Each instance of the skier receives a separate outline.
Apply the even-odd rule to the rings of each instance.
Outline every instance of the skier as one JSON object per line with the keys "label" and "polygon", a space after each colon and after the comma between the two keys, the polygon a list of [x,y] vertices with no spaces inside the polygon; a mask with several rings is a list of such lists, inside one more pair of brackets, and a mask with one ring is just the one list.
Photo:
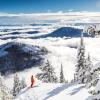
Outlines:
{"label": "skier", "polygon": [[33,75],[31,77],[31,89],[33,86],[35,81]]}

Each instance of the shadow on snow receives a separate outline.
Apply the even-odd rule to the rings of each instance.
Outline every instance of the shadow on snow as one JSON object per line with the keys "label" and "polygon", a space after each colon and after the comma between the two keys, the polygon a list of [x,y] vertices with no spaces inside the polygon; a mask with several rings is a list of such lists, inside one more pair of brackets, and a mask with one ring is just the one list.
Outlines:
{"label": "shadow on snow", "polygon": [[84,89],[84,86],[80,86],[80,87],[73,89],[72,92],[68,93],[71,95],[73,95],[80,91],[83,87]]}
{"label": "shadow on snow", "polygon": [[44,100],[48,100],[49,98],[54,96],[58,94],[64,90],[68,88],[74,84],[63,84],[63,85],[58,87],[54,89],[50,92],[49,91],[48,96],[43,99]]}

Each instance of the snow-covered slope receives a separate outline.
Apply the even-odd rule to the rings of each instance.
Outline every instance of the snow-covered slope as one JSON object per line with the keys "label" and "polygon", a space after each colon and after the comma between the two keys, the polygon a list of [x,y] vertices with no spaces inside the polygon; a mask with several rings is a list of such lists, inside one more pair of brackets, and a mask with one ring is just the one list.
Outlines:
{"label": "snow-covered slope", "polygon": [[63,99],[61,100],[67,100],[65,99],[70,100],[85,100],[87,99],[89,95],[88,90],[84,88],[84,85],[68,84],[51,84],[47,83],[49,84],[43,83],[41,83],[37,85],[33,88],[27,87],[26,89],[22,90],[18,96],[18,97],[15,98],[15,100],[59,100]]}

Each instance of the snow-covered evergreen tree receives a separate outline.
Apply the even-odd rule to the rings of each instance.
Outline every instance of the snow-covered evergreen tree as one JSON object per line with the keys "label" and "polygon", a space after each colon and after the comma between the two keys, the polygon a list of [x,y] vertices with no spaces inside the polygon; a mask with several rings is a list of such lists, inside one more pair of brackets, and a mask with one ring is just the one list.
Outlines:
{"label": "snow-covered evergreen tree", "polygon": [[60,83],[66,83],[64,75],[63,68],[62,64],[61,63],[61,67],[60,76]]}
{"label": "snow-covered evergreen tree", "polygon": [[91,77],[89,82],[88,83],[89,89],[91,87],[95,87],[99,81],[100,79],[100,74],[99,76],[100,72],[100,69],[99,64],[94,65],[96,66],[91,67],[90,74],[91,72]]}
{"label": "snow-covered evergreen tree", "polygon": [[92,83],[94,79],[94,78],[98,75],[94,73],[90,70],[94,67],[93,66],[90,55],[88,53],[88,56],[86,60],[86,64],[85,71],[86,69],[85,76],[85,81],[86,87],[89,87],[87,88],[91,87]]}
{"label": "snow-covered evergreen tree", "polygon": [[20,92],[21,88],[21,83],[19,78],[17,74],[15,74],[14,79],[13,92],[13,96],[15,96]]}
{"label": "snow-covered evergreen tree", "polygon": [[90,91],[88,91],[92,94],[91,99],[92,100],[100,100],[100,79],[99,79],[94,88],[94,90]]}
{"label": "snow-covered evergreen tree", "polygon": [[47,61],[45,65],[46,66],[40,67],[40,68],[42,72],[42,73],[37,74],[36,77],[40,80],[47,83],[51,82],[49,83],[54,83],[58,82],[58,79],[56,75],[55,74],[54,69],[48,60]]}
{"label": "snow-covered evergreen tree", "polygon": [[83,34],[82,32],[81,37],[80,45],[78,49],[77,63],[76,68],[75,79],[74,80],[79,82],[80,83],[84,83],[85,75],[84,77],[85,71],[85,65],[86,67],[85,60],[86,62],[85,55],[85,48],[83,38]]}
{"label": "snow-covered evergreen tree", "polygon": [[97,65],[93,67],[91,71],[92,73],[92,79],[89,84],[90,88],[90,91],[89,91],[93,96],[92,95],[92,100],[100,100],[100,74],[99,76],[100,72],[100,66],[99,68],[100,65],[97,64]]}
{"label": "snow-covered evergreen tree", "polygon": [[96,26],[94,25],[95,26],[91,26],[87,27],[86,33],[88,33],[88,35],[93,36],[97,35],[96,34]]}
{"label": "snow-covered evergreen tree", "polygon": [[96,65],[92,67],[90,71],[91,75],[91,77],[88,83],[89,84],[85,84],[88,85],[89,89],[89,93],[93,94],[92,95],[89,99],[90,100],[100,100],[100,74],[99,76],[100,72],[100,63],[97,63]]}
{"label": "snow-covered evergreen tree", "polygon": [[93,75],[91,72],[91,68],[93,68],[93,66],[90,55],[88,53],[88,57],[86,58],[86,62],[85,71],[86,69],[85,74],[85,80],[84,80],[86,84],[90,83],[92,79],[92,75]]}
{"label": "snow-covered evergreen tree", "polygon": [[22,78],[21,83],[21,89],[25,88],[27,86],[26,83],[25,78]]}
{"label": "snow-covered evergreen tree", "polygon": [[5,85],[2,77],[0,75],[0,100],[13,100],[13,96],[11,92]]}

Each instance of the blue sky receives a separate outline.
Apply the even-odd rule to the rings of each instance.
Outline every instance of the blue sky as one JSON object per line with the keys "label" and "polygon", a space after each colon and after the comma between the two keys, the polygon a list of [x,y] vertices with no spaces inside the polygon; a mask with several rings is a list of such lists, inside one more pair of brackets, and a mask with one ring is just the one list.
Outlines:
{"label": "blue sky", "polygon": [[0,12],[13,13],[37,13],[52,12],[56,12],[61,11],[65,12],[69,10],[78,11],[88,11],[95,12],[100,11],[100,0],[0,0]]}

